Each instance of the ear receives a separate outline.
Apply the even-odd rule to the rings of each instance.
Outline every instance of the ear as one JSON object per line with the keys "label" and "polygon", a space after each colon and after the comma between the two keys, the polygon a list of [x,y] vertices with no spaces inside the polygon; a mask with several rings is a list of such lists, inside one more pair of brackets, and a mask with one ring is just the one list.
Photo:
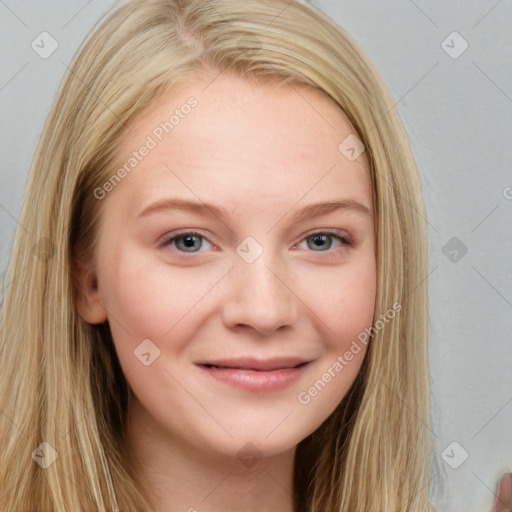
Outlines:
{"label": "ear", "polygon": [[99,291],[97,275],[91,261],[75,260],[75,274],[74,279],[77,290],[75,301],[79,315],[87,322],[91,324],[99,324],[104,323],[107,319],[107,312],[103,305],[102,299]]}

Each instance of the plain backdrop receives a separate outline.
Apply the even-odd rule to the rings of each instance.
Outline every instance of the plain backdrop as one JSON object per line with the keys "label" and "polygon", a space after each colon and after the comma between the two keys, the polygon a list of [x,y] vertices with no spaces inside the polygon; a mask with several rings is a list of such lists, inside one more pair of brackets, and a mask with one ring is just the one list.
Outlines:
{"label": "plain backdrop", "polygon": [[[512,62],[512,2],[508,0],[447,1],[443,0],[335,1],[313,0],[313,4],[335,19],[366,51],[388,84],[408,132],[420,169],[427,210],[430,268],[430,362],[433,399],[433,433],[440,472],[434,475],[436,504],[441,512],[490,511],[499,474],[512,470],[512,172]],[[105,0],[54,0],[38,3],[27,0],[0,0],[1,73],[0,78],[0,279],[4,280],[32,155],[45,118],[71,58],[87,32],[117,3]],[[44,59],[30,46],[45,31],[59,44],[56,50]]]}

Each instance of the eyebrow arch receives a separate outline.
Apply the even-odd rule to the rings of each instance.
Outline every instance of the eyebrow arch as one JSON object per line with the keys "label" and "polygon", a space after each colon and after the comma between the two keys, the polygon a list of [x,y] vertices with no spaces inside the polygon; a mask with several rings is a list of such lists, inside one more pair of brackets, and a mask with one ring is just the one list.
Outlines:
{"label": "eyebrow arch", "polygon": [[[176,198],[166,198],[151,204],[140,213],[137,218],[145,217],[151,214],[174,210],[188,211],[203,216],[210,216],[214,215],[222,220],[226,219],[228,215],[226,210],[222,207],[211,203],[207,203],[200,201]],[[295,212],[291,219],[292,222],[298,222],[328,214],[332,212],[342,210],[355,212],[371,218],[371,211],[367,206],[360,202],[353,200],[337,200],[310,204]],[[288,211],[282,218],[287,217]]]}

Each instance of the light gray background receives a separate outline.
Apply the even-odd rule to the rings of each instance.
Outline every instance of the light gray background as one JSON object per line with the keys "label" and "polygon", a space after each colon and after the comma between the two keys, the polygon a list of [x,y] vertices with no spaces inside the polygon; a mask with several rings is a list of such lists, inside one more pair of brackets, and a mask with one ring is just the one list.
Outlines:
{"label": "light gray background", "polygon": [[[434,429],[440,468],[435,501],[441,512],[490,511],[499,474],[512,470],[512,239],[511,235],[512,205],[512,79],[511,50],[512,2],[508,0],[449,1],[441,0],[348,1],[312,0],[314,4],[331,16],[357,40],[378,68],[390,88],[411,139],[422,177],[429,224],[431,333],[430,342]],[[0,0],[1,73],[0,78],[0,152],[2,156],[0,178],[0,280],[4,278],[21,206],[26,176],[40,130],[70,59],[90,28],[116,3],[111,1],[51,0],[41,5],[25,0]],[[48,59],[42,59],[30,45],[43,30],[49,32],[60,46]],[[466,451],[469,457],[456,469],[452,468]],[[458,54],[466,41],[468,49],[455,59],[447,53]],[[455,245],[445,245],[456,236]]]}

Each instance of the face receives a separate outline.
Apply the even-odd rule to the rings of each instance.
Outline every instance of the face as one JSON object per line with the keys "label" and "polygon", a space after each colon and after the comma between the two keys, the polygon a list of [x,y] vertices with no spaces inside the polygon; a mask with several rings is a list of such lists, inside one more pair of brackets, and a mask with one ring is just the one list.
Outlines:
{"label": "face", "polygon": [[259,84],[229,76],[201,78],[153,104],[131,126],[121,140],[112,179],[96,192],[103,209],[94,269],[98,287],[85,292],[78,311],[90,323],[109,322],[120,363],[133,394],[130,408],[152,433],[213,454],[235,456],[249,442],[265,456],[290,450],[317,428],[334,410],[355,380],[367,347],[353,341],[372,324],[376,287],[372,202],[368,168],[364,151],[356,160],[338,147],[354,130],[342,112],[328,97],[308,86]]}

